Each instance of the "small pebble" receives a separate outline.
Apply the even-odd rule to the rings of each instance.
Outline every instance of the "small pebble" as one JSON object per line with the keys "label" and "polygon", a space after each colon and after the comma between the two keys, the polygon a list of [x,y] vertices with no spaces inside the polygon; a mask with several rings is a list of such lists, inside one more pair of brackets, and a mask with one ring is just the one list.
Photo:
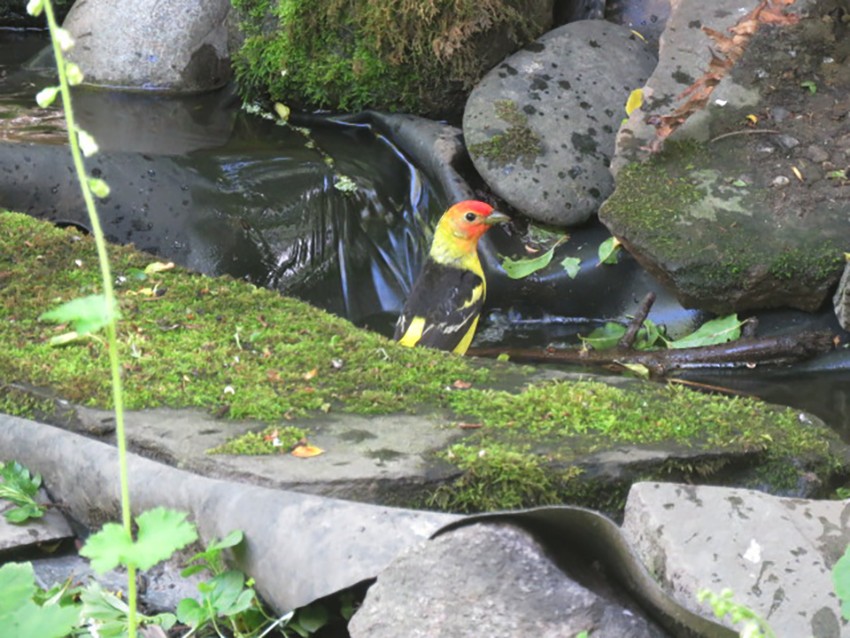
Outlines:
{"label": "small pebble", "polygon": [[772,186],[781,188],[786,186],[790,183],[790,179],[783,175],[775,177],[772,181]]}

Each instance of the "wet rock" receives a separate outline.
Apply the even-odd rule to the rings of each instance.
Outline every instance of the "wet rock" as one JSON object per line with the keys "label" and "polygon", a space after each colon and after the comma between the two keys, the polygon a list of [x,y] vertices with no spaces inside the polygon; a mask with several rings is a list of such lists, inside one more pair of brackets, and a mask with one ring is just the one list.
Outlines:
{"label": "wet rock", "polygon": [[90,0],[74,4],[63,25],[74,37],[76,45],[65,55],[80,66],[88,84],[121,88],[155,90],[182,93],[191,93],[218,88],[228,81],[231,74],[226,21],[230,7],[228,0],[203,0],[191,3],[163,3],[156,0],[141,0],[130,4],[116,0]]}
{"label": "wet rock", "polygon": [[411,638],[438,636],[481,636],[559,638],[586,631],[594,636],[616,638],[660,637],[667,634],[634,611],[602,598],[566,575],[532,536],[520,528],[502,524],[476,524],[446,533],[426,543],[415,546],[400,556],[380,575],[349,624],[351,638],[394,638],[401,635]]}
{"label": "wet rock", "polygon": [[778,635],[835,638],[848,635],[838,600],[832,592],[831,568],[844,552],[850,540],[850,505],[845,501],[816,501],[775,497],[749,490],[659,483],[638,483],[633,486],[627,501],[623,532],[649,569],[660,578],[662,585],[683,605],[707,617],[711,616],[711,609],[699,605],[696,595],[699,590],[707,587],[717,593],[724,588],[731,588],[737,601],[746,605],[768,620]]}
{"label": "wet rock", "polygon": [[587,220],[612,190],[613,182],[608,167],[613,150],[615,133],[624,115],[624,106],[631,90],[642,85],[656,62],[645,44],[627,28],[600,21],[580,21],[555,29],[498,65],[476,86],[467,102],[463,122],[465,140],[476,168],[493,191],[527,216],[540,222],[561,226],[578,224]]}
{"label": "wet rock", "polygon": [[783,307],[814,311],[822,307],[840,276],[850,215],[850,196],[826,173],[822,162],[833,155],[843,131],[839,122],[850,106],[850,80],[837,73],[818,83],[816,92],[800,86],[802,79],[825,73],[827,58],[839,55],[843,40],[835,35],[843,26],[828,13],[830,3],[798,2],[788,8],[802,16],[798,23],[778,26],[760,25],[740,57],[702,105],[661,144],[654,125],[687,103],[682,93],[707,71],[714,43],[704,28],[723,34],[758,2],[738,3],[724,0],[717,3],[677,2],[661,42],[660,62],[644,90],[645,102],[619,130],[614,162],[617,190],[600,210],[600,219],[646,269],[669,287],[684,306],[721,313]]}
{"label": "wet rock", "polygon": [[833,305],[835,313],[841,327],[846,330],[850,330],[850,264],[844,266],[845,267],[836,291],[833,297]]}

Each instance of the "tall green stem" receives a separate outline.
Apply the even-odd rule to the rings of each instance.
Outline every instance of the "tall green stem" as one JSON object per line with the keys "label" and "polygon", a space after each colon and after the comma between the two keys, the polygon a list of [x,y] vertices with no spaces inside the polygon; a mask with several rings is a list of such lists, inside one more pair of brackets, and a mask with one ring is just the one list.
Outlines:
{"label": "tall green stem", "polygon": [[[91,226],[98,254],[104,295],[107,309],[111,313],[116,306],[113,284],[106,243],[86,174],[73,111],[65,59],[58,40],[55,36],[58,27],[51,1],[44,0],[44,9],[51,34],[51,39],[56,63],[72,158]],[[117,343],[116,317],[112,313],[106,327],[116,426],[116,435],[118,450],[122,523],[128,535],[132,538],[131,517],[126,439],[124,423],[123,396],[120,365]],[[136,568],[132,565],[127,565],[128,584],[128,638],[136,638],[137,614]]]}

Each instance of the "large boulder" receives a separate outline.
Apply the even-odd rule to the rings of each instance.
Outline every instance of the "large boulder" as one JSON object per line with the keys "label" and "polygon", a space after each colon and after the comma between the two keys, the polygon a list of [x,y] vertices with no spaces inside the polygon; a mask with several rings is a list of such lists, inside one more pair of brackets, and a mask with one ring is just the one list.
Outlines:
{"label": "large boulder", "polygon": [[129,3],[118,0],[88,0],[74,4],[63,25],[74,37],[76,44],[67,54],[69,59],[80,65],[88,84],[122,88],[190,93],[215,89],[225,84],[231,76],[226,21],[230,8],[229,0],[199,0],[195,2],[161,2],[157,0],[139,0]]}
{"label": "large boulder", "polygon": [[638,483],[633,486],[627,501],[623,530],[624,535],[662,586],[684,606],[709,617],[712,611],[698,602],[697,593],[706,587],[717,593],[726,588],[731,589],[737,602],[744,604],[769,621],[779,636],[837,638],[850,635],[847,623],[841,620],[840,604],[833,592],[831,569],[850,543],[850,507],[846,501],[817,501],[776,497],[750,490],[662,483]]}
{"label": "large boulder", "polygon": [[564,226],[579,224],[587,220],[611,192],[614,185],[608,168],[614,149],[615,134],[625,114],[623,109],[631,90],[643,85],[656,63],[647,45],[628,28],[601,21],[579,21],[555,29],[496,66],[475,88],[467,102],[463,122],[464,135],[475,167],[493,191],[527,216],[543,223]]}
{"label": "large boulder", "polygon": [[[850,206],[845,169],[850,158],[850,137],[841,123],[850,106],[850,73],[838,62],[846,57],[847,41],[841,37],[842,23],[829,12],[834,3],[797,2],[790,8],[800,12],[800,20],[778,17],[776,26],[745,15],[737,1],[726,0],[710,4],[691,1],[677,3],[661,41],[660,63],[644,90],[645,102],[620,130],[615,160],[616,192],[600,209],[600,218],[646,268],[674,291],[682,305],[720,313],[764,308],[789,307],[812,311],[822,306],[840,276],[850,228]],[[684,123],[663,141],[668,124],[684,118]],[[727,58],[739,46],[746,46],[740,59]],[[745,20],[734,36],[730,29],[744,16]],[[756,28],[754,36],[741,37],[742,30]],[[756,8],[757,0],[749,0],[745,9]]]}

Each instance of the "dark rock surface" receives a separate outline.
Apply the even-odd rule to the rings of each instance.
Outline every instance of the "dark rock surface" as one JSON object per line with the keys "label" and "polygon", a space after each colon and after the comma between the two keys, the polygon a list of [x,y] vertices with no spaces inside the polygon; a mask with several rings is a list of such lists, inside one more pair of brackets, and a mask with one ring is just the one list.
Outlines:
{"label": "dark rock surface", "polygon": [[539,222],[561,226],[580,224],[588,219],[614,188],[608,168],[614,148],[615,133],[625,114],[624,107],[630,91],[643,85],[655,65],[655,59],[645,44],[627,28],[601,21],[578,21],[556,28],[496,66],[476,87],[467,101],[463,122],[465,141],[476,168],[493,191],[522,213]]}
{"label": "dark rock surface", "polygon": [[711,46],[719,46],[700,27],[731,36],[729,29],[744,15],[737,3],[677,3],[661,41],[660,64],[647,84],[643,109],[635,111],[620,131],[614,167],[618,189],[600,210],[600,218],[645,267],[674,291],[681,304],[718,313],[780,307],[817,311],[831,294],[842,270],[850,200],[844,168],[848,160],[847,133],[842,120],[850,105],[850,76],[838,61],[846,57],[847,40],[841,36],[844,25],[830,13],[831,3],[798,2],[789,8],[802,17],[798,24],[760,26],[739,59],[714,89],[708,101],[666,140],[660,153],[648,158],[648,149],[655,144],[655,122],[688,99],[681,94],[708,70]]}

